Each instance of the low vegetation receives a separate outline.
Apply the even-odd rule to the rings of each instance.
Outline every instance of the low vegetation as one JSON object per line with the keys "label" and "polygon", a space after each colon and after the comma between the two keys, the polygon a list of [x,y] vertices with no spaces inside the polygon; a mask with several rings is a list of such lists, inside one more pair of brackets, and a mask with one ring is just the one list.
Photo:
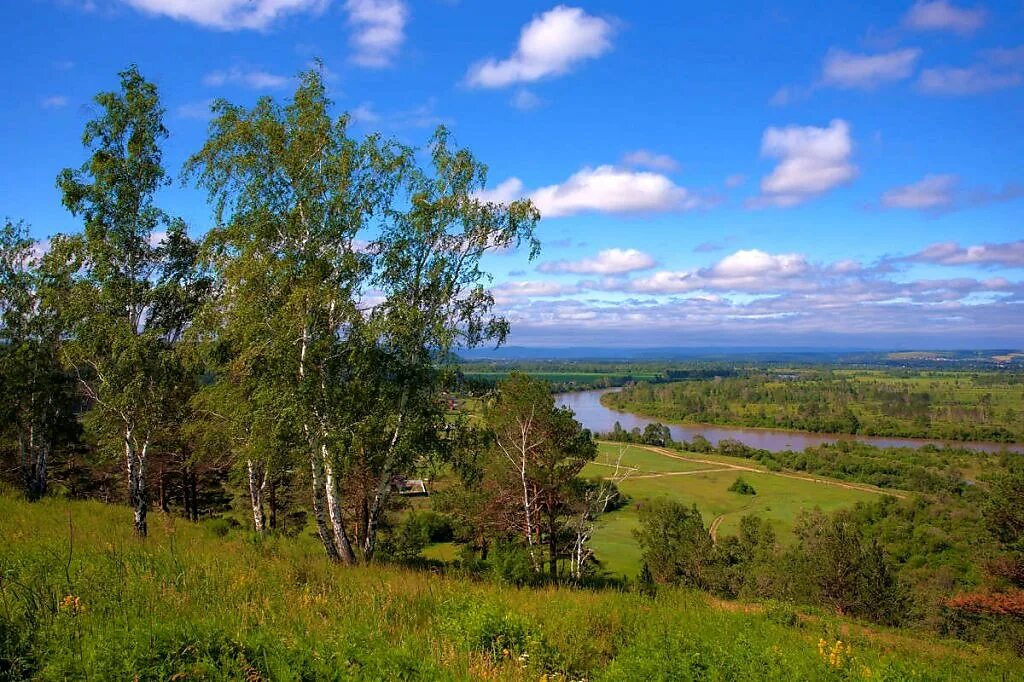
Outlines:
{"label": "low vegetation", "polygon": [[258,538],[245,529],[218,530],[159,513],[151,517],[149,538],[139,541],[131,532],[131,511],[124,507],[50,499],[30,504],[8,493],[0,494],[0,677],[52,679],[511,679],[657,680],[662,679],[763,679],[1000,680],[1024,675],[1021,659],[975,645],[861,625],[848,619],[777,603],[736,608],[684,588],[661,588],[653,598],[642,589],[593,591],[553,587],[519,588],[478,581],[455,573],[443,576],[387,566],[340,568],[326,559],[315,536]]}

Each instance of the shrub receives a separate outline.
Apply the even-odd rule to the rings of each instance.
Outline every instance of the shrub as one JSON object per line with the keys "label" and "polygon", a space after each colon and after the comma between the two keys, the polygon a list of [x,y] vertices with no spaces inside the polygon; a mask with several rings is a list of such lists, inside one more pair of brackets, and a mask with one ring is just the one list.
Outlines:
{"label": "shrub", "polygon": [[730,492],[734,492],[743,495],[757,495],[756,491],[752,485],[747,482],[741,477],[738,477],[728,489]]}

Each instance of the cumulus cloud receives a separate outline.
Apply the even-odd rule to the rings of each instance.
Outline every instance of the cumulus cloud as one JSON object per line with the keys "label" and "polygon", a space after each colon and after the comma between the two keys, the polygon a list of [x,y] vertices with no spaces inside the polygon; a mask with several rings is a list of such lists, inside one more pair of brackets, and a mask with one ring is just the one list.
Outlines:
{"label": "cumulus cloud", "polygon": [[945,0],[918,0],[908,11],[904,17],[903,23],[907,28],[920,31],[948,31],[964,35],[972,33],[984,25],[987,19],[987,12],[982,8],[964,8],[958,7]]}
{"label": "cumulus cloud", "polygon": [[770,205],[784,207],[796,205],[848,182],[856,176],[858,168],[851,162],[852,148],[849,125],[843,119],[832,120],[827,128],[792,126],[781,128],[769,127],[763,135],[761,150],[763,156],[779,159],[779,163],[772,172],[761,180],[761,195],[749,202],[752,207]]}
{"label": "cumulus cloud", "polygon": [[956,175],[928,175],[918,182],[892,189],[884,193],[881,199],[882,206],[889,208],[904,208],[926,210],[936,210],[949,208],[954,202],[954,196],[959,180]]}
{"label": "cumulus cloud", "polygon": [[619,282],[619,286],[631,292],[653,294],[666,294],[708,290],[760,293],[772,291],[806,289],[814,285],[813,278],[800,279],[804,275],[820,275],[820,271],[811,266],[803,255],[794,253],[784,254],[770,254],[757,249],[736,251],[709,267],[686,271],[659,271],[645,277]]}
{"label": "cumulus cloud", "polygon": [[600,251],[595,257],[573,261],[565,260],[554,261],[541,264],[538,268],[539,271],[549,273],[568,273],[609,275],[625,273],[652,268],[655,264],[655,260],[650,255],[635,249],[625,249],[613,248]]}
{"label": "cumulus cloud", "polygon": [[663,174],[646,171],[637,171],[608,165],[586,167],[571,176],[563,183],[527,190],[520,179],[513,177],[505,180],[492,189],[479,192],[478,196],[483,200],[505,203],[525,196],[530,198],[545,218],[561,217],[589,212],[608,213],[642,213],[691,210],[706,205],[707,200],[684,187],[678,185]]}
{"label": "cumulus cloud", "polygon": [[626,213],[658,212],[693,209],[702,206],[703,200],[687,189],[676,184],[665,175],[647,171],[635,171],[607,165],[592,168],[586,167],[574,174],[563,183],[542,187],[533,191],[530,196],[544,217],[561,217],[585,212]]}
{"label": "cumulus cloud", "polygon": [[888,82],[905,79],[911,76],[921,52],[918,48],[905,48],[884,53],[871,55],[853,53],[838,49],[830,49],[823,63],[822,81],[826,84],[842,88],[871,89]]}
{"label": "cumulus cloud", "polygon": [[468,84],[479,87],[498,88],[517,83],[530,82],[567,73],[580,62],[598,57],[612,48],[611,40],[614,30],[610,21],[590,15],[580,8],[560,5],[534,18],[522,29],[517,47],[511,56],[502,60],[488,59],[472,66],[467,75]]}
{"label": "cumulus cloud", "polygon": [[264,30],[284,16],[305,12],[321,12],[330,0],[120,0],[126,4],[145,13],[197,24],[204,27],[225,30]]}
{"label": "cumulus cloud", "polygon": [[390,65],[405,38],[404,30],[409,14],[408,6],[401,0],[346,0],[345,7],[349,23],[353,30],[350,41],[356,51],[351,60],[360,65],[372,68],[380,68]]}
{"label": "cumulus cloud", "polygon": [[640,149],[624,154],[623,163],[628,166],[646,168],[652,170],[666,172],[671,172],[679,169],[679,163],[669,155],[656,153],[643,149]]}
{"label": "cumulus cloud", "polygon": [[1024,267],[1024,240],[1005,243],[991,243],[967,246],[962,246],[955,242],[943,242],[932,244],[917,253],[899,260],[944,265],[976,265],[992,267]]}
{"label": "cumulus cloud", "polygon": [[756,249],[738,251],[724,258],[707,271],[709,278],[734,280],[754,277],[759,278],[769,277],[773,278],[782,277],[790,277],[803,273],[808,267],[804,256],[795,253],[774,255]]}
{"label": "cumulus cloud", "polygon": [[236,66],[225,70],[219,70],[208,73],[203,77],[203,84],[207,86],[218,87],[228,84],[237,85],[256,90],[263,90],[278,89],[287,85],[291,81],[288,77],[253,68],[245,68]]}

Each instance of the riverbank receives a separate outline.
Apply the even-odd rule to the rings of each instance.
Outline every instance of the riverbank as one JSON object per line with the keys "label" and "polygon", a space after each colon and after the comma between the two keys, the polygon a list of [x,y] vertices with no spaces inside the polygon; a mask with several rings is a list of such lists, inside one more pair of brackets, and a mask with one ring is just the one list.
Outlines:
{"label": "riverbank", "polygon": [[610,408],[600,400],[604,394],[621,391],[621,387],[556,394],[556,402],[573,410],[578,420],[594,433],[610,433],[616,421],[627,431],[637,428],[643,430],[649,423],[661,423],[668,427],[674,440],[689,442],[699,435],[716,445],[723,440],[736,440],[749,447],[776,452],[787,450],[798,451],[846,440],[866,443],[877,447],[905,447],[918,448],[926,445],[961,448],[980,452],[997,453],[1005,450],[1024,454],[1024,444],[991,443],[971,441],[946,441],[934,439],[905,438],[843,434],[829,434],[777,429],[709,424],[687,424]]}

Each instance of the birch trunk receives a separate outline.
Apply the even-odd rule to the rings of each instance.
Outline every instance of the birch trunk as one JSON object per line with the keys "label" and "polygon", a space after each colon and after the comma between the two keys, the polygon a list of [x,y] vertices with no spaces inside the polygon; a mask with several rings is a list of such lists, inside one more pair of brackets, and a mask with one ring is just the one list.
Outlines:
{"label": "birch trunk", "polygon": [[247,462],[248,483],[255,530],[259,535],[263,535],[265,531],[266,521],[263,502],[263,495],[266,485],[267,477],[264,463],[255,461],[250,458]]}
{"label": "birch trunk", "polygon": [[319,454],[311,449],[310,463],[311,467],[312,491],[312,508],[318,534],[325,549],[326,554],[331,561],[339,561],[340,555],[333,534],[330,530],[325,512],[325,480],[323,462]]}
{"label": "birch trunk", "polygon": [[341,507],[340,490],[339,484],[329,452],[325,444],[321,444],[321,453],[325,475],[325,493],[327,501],[328,512],[333,533],[333,541],[342,562],[348,565],[354,564],[355,558],[344,524]]}

